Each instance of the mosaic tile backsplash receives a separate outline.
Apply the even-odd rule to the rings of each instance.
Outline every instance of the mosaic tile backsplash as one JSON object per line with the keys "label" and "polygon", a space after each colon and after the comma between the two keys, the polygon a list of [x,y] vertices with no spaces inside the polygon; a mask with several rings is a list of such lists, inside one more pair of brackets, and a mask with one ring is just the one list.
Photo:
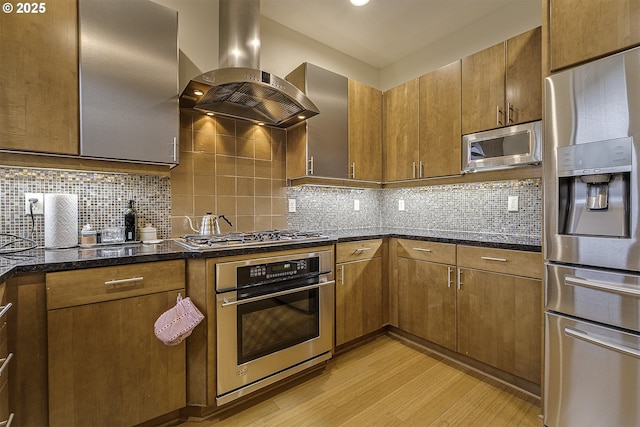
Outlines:
{"label": "mosaic tile backsplash", "polygon": [[[0,166],[0,232],[29,237],[32,228],[31,217],[24,213],[24,193],[55,193],[76,194],[78,198],[78,214],[79,230],[85,224],[90,223],[98,230],[111,226],[124,226],[124,212],[130,199],[135,200],[138,228],[150,223],[157,228],[158,238],[162,239],[170,237],[170,217],[171,211],[170,188],[170,178],[162,176],[46,169],[37,169]],[[42,215],[35,217],[35,232],[32,238],[40,245],[44,245],[44,220]]]}
{"label": "mosaic tile backsplash", "polygon": [[[296,200],[297,212],[288,214],[288,223],[290,228],[333,231],[348,228],[399,227],[427,230],[471,232],[511,236],[515,237],[526,236],[541,245],[542,233],[542,187],[540,179],[516,180],[381,190],[341,189],[318,187],[293,187],[288,189],[288,197]],[[507,212],[508,196],[518,196],[518,212]],[[399,211],[399,200],[404,200],[405,211]],[[354,211],[354,200],[359,200],[360,210]]]}

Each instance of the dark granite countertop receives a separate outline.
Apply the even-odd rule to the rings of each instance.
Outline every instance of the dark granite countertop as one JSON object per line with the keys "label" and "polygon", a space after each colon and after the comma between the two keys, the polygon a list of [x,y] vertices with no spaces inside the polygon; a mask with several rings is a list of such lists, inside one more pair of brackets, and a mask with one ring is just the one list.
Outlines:
{"label": "dark granite countertop", "polygon": [[225,247],[204,252],[190,251],[170,240],[155,244],[129,244],[113,246],[102,246],[90,249],[76,248],[57,250],[34,249],[13,255],[0,255],[0,282],[7,280],[16,274],[35,272],[49,272],[175,259],[203,258],[220,257],[269,252],[285,249],[294,249],[367,239],[391,237],[432,241],[519,250],[541,252],[541,246],[534,238],[492,235],[477,233],[447,232],[398,228],[372,228],[335,231],[327,231],[328,240],[311,242],[229,248]]}

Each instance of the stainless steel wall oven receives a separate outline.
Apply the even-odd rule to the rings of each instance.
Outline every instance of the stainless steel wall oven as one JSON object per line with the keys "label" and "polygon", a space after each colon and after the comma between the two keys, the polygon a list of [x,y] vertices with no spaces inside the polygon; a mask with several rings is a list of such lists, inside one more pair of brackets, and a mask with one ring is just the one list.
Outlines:
{"label": "stainless steel wall oven", "polygon": [[333,251],[322,250],[220,263],[216,265],[217,369],[217,404],[223,404],[329,359],[333,343],[333,309],[334,285],[332,268],[333,262]]}

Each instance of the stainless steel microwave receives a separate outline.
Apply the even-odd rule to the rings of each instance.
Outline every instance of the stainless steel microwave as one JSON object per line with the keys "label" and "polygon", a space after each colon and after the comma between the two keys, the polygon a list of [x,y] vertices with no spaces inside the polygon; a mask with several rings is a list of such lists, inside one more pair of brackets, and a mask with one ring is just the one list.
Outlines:
{"label": "stainless steel microwave", "polygon": [[464,135],[462,141],[462,173],[507,168],[541,163],[542,158],[542,134],[541,120],[472,134]]}

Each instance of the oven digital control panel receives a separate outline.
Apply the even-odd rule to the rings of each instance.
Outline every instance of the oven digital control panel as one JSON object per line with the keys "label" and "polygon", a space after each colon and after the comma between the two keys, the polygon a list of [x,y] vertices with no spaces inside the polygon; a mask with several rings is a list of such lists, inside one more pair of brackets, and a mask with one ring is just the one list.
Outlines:
{"label": "oven digital control panel", "polygon": [[319,271],[319,258],[309,258],[294,260],[281,261],[270,263],[242,266],[237,269],[237,285],[241,286],[261,283],[261,282],[281,279],[285,280],[310,273]]}

